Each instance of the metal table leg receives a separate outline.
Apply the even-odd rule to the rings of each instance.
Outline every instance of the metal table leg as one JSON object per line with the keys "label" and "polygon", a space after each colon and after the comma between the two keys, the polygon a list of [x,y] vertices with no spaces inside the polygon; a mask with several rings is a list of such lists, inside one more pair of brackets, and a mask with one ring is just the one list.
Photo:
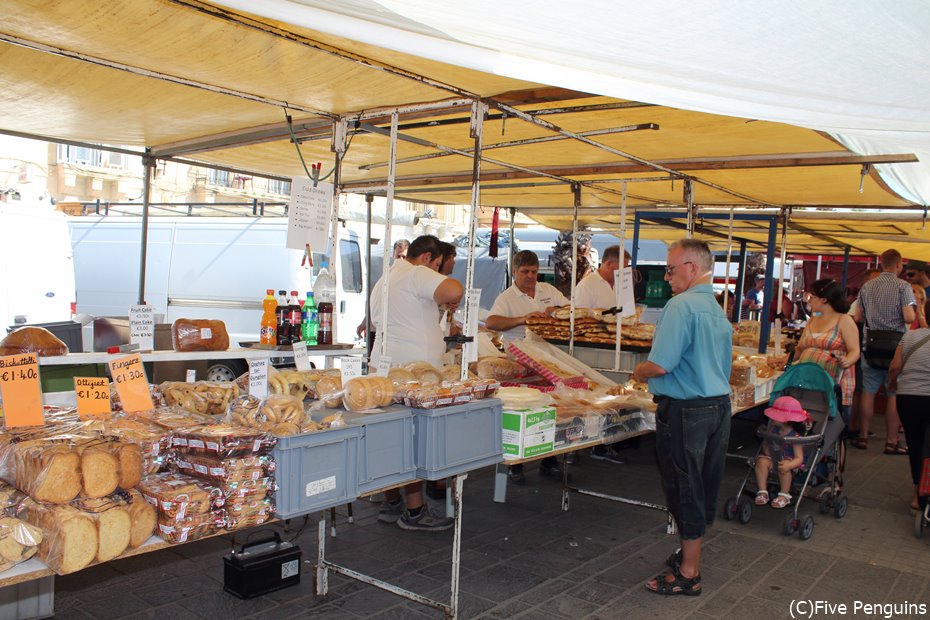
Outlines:
{"label": "metal table leg", "polygon": [[506,503],[506,499],[509,467],[506,463],[498,463],[495,470],[494,491],[493,500],[498,503]]}

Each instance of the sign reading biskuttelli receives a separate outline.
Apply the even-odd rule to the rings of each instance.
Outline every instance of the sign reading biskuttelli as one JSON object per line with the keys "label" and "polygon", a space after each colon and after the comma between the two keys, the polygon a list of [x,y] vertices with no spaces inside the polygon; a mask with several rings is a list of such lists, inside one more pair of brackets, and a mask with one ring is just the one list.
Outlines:
{"label": "sign reading biskuttelli", "polygon": [[3,400],[4,423],[7,428],[18,426],[35,426],[44,424],[43,408],[36,353],[26,353],[0,357],[0,394]]}

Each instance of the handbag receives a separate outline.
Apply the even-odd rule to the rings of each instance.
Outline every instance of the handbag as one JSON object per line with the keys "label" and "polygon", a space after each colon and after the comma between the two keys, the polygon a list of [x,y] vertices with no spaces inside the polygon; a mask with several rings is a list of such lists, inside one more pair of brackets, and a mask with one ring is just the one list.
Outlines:
{"label": "handbag", "polygon": [[880,369],[888,369],[893,358],[896,349],[904,333],[892,330],[877,330],[869,329],[866,334],[864,350],[864,354],[866,361],[870,367]]}

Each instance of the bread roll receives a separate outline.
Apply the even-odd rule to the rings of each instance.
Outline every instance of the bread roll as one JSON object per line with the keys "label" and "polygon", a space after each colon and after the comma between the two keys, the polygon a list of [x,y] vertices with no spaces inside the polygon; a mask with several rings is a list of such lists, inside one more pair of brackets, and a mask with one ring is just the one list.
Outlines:
{"label": "bread roll", "polygon": [[360,411],[370,409],[374,407],[376,403],[372,390],[372,383],[365,377],[356,377],[346,383],[344,389],[343,402],[346,408],[351,411]]}
{"label": "bread roll", "polygon": [[418,382],[425,385],[432,385],[442,383],[442,377],[438,369],[426,362],[413,362],[404,367],[413,374]]}
{"label": "bread roll", "polygon": [[29,559],[36,554],[38,545],[42,542],[43,537],[41,529],[22,520],[12,517],[2,517],[0,521],[0,563],[14,565]]}
{"label": "bread roll", "polygon": [[0,341],[0,356],[34,352],[39,356],[54,356],[67,355],[69,351],[67,345],[48,330],[42,327],[26,326],[13,331]]}

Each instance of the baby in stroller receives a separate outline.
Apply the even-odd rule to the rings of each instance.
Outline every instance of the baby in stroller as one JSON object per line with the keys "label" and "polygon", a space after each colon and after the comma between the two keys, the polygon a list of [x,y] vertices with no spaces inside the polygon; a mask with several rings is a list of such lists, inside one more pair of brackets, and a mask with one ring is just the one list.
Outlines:
{"label": "baby in stroller", "polygon": [[[758,490],[755,497],[755,504],[760,506],[769,504],[769,493],[767,489],[768,474],[775,468],[779,482],[779,493],[770,503],[773,508],[780,509],[789,506],[792,500],[791,489],[793,472],[804,464],[804,452],[802,446],[784,440],[806,435],[811,427],[811,418],[796,398],[789,396],[780,396],[764,413],[769,419],[766,438],[756,459],[755,471]],[[776,466],[775,455],[779,457]]]}

